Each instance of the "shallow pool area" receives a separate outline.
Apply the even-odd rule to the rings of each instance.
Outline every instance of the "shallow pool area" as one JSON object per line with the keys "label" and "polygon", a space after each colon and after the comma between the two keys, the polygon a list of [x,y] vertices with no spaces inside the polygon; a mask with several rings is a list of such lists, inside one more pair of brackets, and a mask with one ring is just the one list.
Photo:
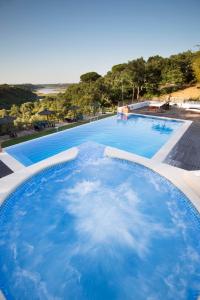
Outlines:
{"label": "shallow pool area", "polygon": [[81,146],[77,159],[47,168],[26,181],[20,186],[8,197],[0,208],[0,282],[0,287],[7,299],[85,299],[125,299],[150,300],[171,299],[189,300],[197,299],[200,293],[200,216],[186,196],[164,177],[141,165],[123,160],[106,157],[104,153],[105,147],[94,143],[86,143]]}
{"label": "shallow pool area", "polygon": [[92,141],[123,150],[142,156],[149,158],[156,154],[158,150],[162,147],[183,123],[182,121],[152,117],[145,117],[141,115],[132,115],[128,116],[114,116],[86,124],[37,139],[22,143],[6,148],[5,151],[24,165],[29,166],[59,153],[65,150],[88,141]]}

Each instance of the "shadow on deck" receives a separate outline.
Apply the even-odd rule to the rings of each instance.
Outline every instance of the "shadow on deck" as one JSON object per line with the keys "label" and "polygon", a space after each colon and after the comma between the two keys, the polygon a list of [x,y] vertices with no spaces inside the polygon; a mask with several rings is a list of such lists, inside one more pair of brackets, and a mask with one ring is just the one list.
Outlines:
{"label": "shadow on deck", "polygon": [[0,160],[0,178],[4,177],[13,173],[13,171],[8,167]]}

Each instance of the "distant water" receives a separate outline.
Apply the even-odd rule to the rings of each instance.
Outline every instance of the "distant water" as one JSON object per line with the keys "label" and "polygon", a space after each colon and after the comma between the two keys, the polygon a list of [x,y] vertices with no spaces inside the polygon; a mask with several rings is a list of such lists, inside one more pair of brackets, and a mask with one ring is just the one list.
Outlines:
{"label": "distant water", "polygon": [[41,88],[36,91],[38,94],[47,94],[45,95],[50,94],[55,94],[59,93],[63,91],[63,89],[59,88]]}

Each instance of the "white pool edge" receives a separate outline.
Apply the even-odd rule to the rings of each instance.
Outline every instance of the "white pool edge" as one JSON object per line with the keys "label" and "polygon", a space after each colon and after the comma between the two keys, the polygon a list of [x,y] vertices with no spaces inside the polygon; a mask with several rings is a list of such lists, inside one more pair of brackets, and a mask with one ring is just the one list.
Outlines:
{"label": "white pool edge", "polygon": [[15,172],[21,169],[25,168],[25,166],[20,162],[8,153],[7,152],[4,152],[0,153],[0,160],[8,167],[14,172]]}
{"label": "white pool edge", "polygon": [[28,167],[24,167],[17,171],[11,174],[0,179],[0,206],[8,196],[20,185],[29,178],[43,170],[54,165],[72,160],[76,158],[78,154],[78,150],[79,151],[77,147],[74,147],[69,149],[51,157],[41,161],[35,164]]}
{"label": "white pool edge", "polygon": [[143,117],[148,118],[157,119],[161,119],[165,120],[181,122],[180,128],[176,129],[176,130],[172,135],[159,150],[155,153],[151,159],[152,159],[156,162],[163,162],[168,155],[176,144],[187,130],[189,128],[193,121],[180,119],[174,118],[173,119],[168,117],[163,116],[155,116],[142,114],[134,113],[128,113],[127,115],[129,116],[134,115]]}
{"label": "white pool edge", "polygon": [[171,151],[173,148],[181,138],[183,135],[185,133],[192,123],[192,121],[184,121],[182,125],[175,131],[169,139],[156,153],[152,158],[155,162],[163,162],[168,155]]}
{"label": "white pool edge", "polygon": [[[191,201],[200,213],[200,198],[199,175],[199,171],[188,171],[175,167],[168,165],[157,160],[151,159],[146,158],[129,152],[118,149],[113,147],[105,146],[105,155],[110,157],[117,158],[129,161],[140,164],[146,167],[151,169],[156,172],[170,181],[186,195]],[[75,159],[77,156],[79,151],[78,147],[73,147],[56,155],[28,167],[25,167],[19,170],[12,174],[7,176],[0,179],[0,206],[6,198],[20,185],[30,177],[47,168],[57,164],[66,162]]]}
{"label": "white pool edge", "polygon": [[121,159],[140,164],[152,170],[160,175],[164,177],[168,180],[181,191],[182,191],[195,207],[200,214],[200,189],[199,178],[194,172],[181,169],[152,159],[148,159],[125,151],[110,147],[106,147],[105,151],[105,155],[109,157]]}

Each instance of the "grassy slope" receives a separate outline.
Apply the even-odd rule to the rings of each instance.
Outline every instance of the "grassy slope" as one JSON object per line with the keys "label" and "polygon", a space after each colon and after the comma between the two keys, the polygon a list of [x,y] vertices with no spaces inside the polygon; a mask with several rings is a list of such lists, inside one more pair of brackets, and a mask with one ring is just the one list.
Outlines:
{"label": "grassy slope", "polygon": [[[193,86],[171,93],[171,96],[175,98],[178,101],[193,99],[195,100],[199,99],[200,101],[200,88],[197,87],[197,86]],[[159,98],[161,99],[168,99],[169,95],[164,95]]]}
{"label": "grassy slope", "polygon": [[[80,121],[75,123],[69,124],[68,124],[59,128],[58,130],[54,128],[52,128],[48,130],[39,132],[29,135],[28,135],[21,137],[14,138],[3,142],[1,146],[3,148],[16,144],[30,140],[40,137],[50,134],[60,131],[75,127],[84,124],[89,123],[89,121]],[[100,117],[98,118],[101,119],[111,116],[115,114],[106,114],[108,115],[104,115]]]}

